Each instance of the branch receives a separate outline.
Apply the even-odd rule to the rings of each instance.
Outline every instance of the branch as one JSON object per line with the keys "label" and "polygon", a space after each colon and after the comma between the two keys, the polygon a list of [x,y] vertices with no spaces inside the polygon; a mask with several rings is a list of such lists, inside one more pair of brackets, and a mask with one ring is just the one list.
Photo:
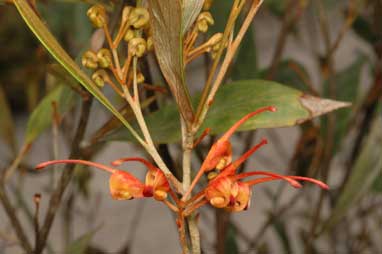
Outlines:
{"label": "branch", "polygon": [[[64,193],[73,175],[74,171],[75,165],[69,163],[65,168],[65,170],[62,174],[57,187],[50,198],[48,210],[43,224],[40,231],[39,240],[35,248],[35,254],[41,254],[46,244],[48,236],[54,220],[57,211],[59,207]],[[92,101],[92,98],[87,101],[82,101],[82,107],[81,114],[76,133],[73,139],[71,148],[71,152],[69,158],[75,159],[79,159],[81,156],[80,150],[80,145],[84,137],[85,131],[88,123]]]}

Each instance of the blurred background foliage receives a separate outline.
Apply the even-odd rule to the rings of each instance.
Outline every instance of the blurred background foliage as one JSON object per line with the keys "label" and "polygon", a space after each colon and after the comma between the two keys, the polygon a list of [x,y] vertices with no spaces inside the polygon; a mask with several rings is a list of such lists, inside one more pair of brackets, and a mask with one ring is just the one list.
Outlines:
{"label": "blurred background foliage", "polygon": [[[246,36],[226,80],[261,79],[273,80],[313,95],[352,102],[352,107],[340,110],[320,120],[310,121],[299,126],[299,134],[287,165],[288,173],[316,177],[328,181],[333,187],[330,193],[308,192],[308,205],[305,210],[291,208],[301,197],[296,195],[281,205],[280,200],[283,184],[275,191],[265,191],[271,205],[265,211],[265,221],[253,237],[235,223],[230,214],[220,211],[215,211],[214,241],[211,247],[204,244],[205,253],[264,253],[274,252],[272,239],[263,236],[270,227],[278,240],[278,247],[285,253],[340,253],[381,253],[382,215],[382,50],[382,1],[378,0],[310,0],[266,0],[260,14],[277,23],[275,31],[277,40],[268,42],[274,48],[267,64],[260,58],[263,50],[256,41],[262,34],[253,26]],[[80,102],[84,93],[75,81],[56,65],[53,60],[28,29],[12,4],[2,1],[0,6],[0,139],[7,152],[0,156],[1,167],[8,167],[19,152],[21,144],[16,144],[15,119],[20,115],[28,115],[29,136],[32,142],[52,125],[53,111],[51,104],[52,98],[58,102],[59,112],[73,112],[65,116],[61,128],[69,143]],[[90,5],[98,1],[44,1],[36,2],[38,11],[52,32],[72,57],[76,60],[89,45],[93,32],[85,14]],[[349,33],[368,48],[368,53],[354,52],[349,57],[352,61],[347,67],[336,64],[337,50],[347,45]],[[92,195],[89,191],[90,171],[80,171],[75,176],[76,187],[65,201],[68,221],[78,191],[85,196]],[[97,232],[93,230],[67,245],[67,250],[72,253],[108,253],[102,246],[91,245],[91,238]],[[99,142],[99,136],[120,125],[115,119],[111,119],[93,132],[92,145],[83,150],[86,158],[94,157],[106,143]],[[210,31],[211,34],[222,31],[229,12],[231,1],[216,0],[211,11],[215,19],[215,24]],[[287,54],[288,44],[299,43],[307,40],[312,52],[303,57],[314,64],[308,68],[300,59],[291,57]],[[251,147],[255,132],[238,134],[239,147]],[[297,237],[292,235],[289,219],[285,214],[297,216],[304,226],[297,226]],[[178,163],[170,154],[168,145],[162,144],[160,150],[167,162],[175,168]],[[122,5],[134,1],[104,1],[109,9],[118,14]],[[0,240],[0,252],[7,249],[7,240],[3,236]],[[30,165],[26,164],[21,167],[24,173],[31,173]],[[312,22],[309,33],[300,25]],[[208,146],[204,145],[197,152],[200,157]],[[157,106],[148,103],[148,111],[155,111]],[[121,246],[120,253],[127,253],[128,246]],[[8,224],[2,221],[0,231]],[[48,251],[52,252],[53,244],[48,245]],[[267,27],[267,23],[262,20],[261,25]],[[289,137],[278,137],[287,141]],[[113,140],[123,137],[116,135]],[[203,61],[198,66],[203,69]],[[203,59],[208,64],[209,58]]]}

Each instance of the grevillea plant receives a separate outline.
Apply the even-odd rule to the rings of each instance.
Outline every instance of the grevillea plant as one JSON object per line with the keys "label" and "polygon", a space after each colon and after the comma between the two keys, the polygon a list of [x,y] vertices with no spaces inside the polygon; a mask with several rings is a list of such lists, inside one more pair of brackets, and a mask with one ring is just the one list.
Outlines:
{"label": "grevillea plant", "polygon": [[[179,237],[183,253],[200,253],[200,239],[197,220],[198,209],[206,205],[232,212],[240,212],[249,209],[253,186],[262,183],[274,181],[284,181],[296,188],[302,188],[301,182],[309,182],[325,190],[329,187],[323,182],[307,177],[276,174],[268,171],[256,170],[242,173],[238,170],[247,159],[261,147],[268,143],[265,138],[238,158],[233,158],[235,153],[230,139],[239,128],[252,130],[261,127],[291,126],[346,105],[342,103],[317,98],[289,89],[286,102],[283,94],[265,98],[259,107],[247,109],[239,115],[228,116],[235,120],[229,123],[221,121],[218,125],[208,126],[210,118],[209,113],[219,99],[217,95],[246,32],[250,26],[263,1],[259,0],[232,0],[231,10],[224,30],[206,37],[210,26],[214,25],[214,19],[209,10],[213,4],[211,0],[137,0],[134,6],[124,6],[119,13],[111,15],[103,4],[96,4],[86,12],[91,23],[106,40],[104,47],[94,46],[83,53],[81,63],[92,74],[88,77],[61,47],[41,21],[32,8],[25,0],[14,0],[14,4],[32,30],[43,44],[68,72],[121,121],[134,139],[147,153],[147,158],[126,157],[116,160],[108,166],[78,158],[48,161],[37,165],[37,170],[56,164],[81,164],[103,170],[110,174],[109,187],[112,198],[121,201],[145,198],[153,198],[167,206],[177,217],[176,221],[179,231]],[[141,97],[144,90],[160,94],[166,90],[161,87],[151,84],[152,80],[147,80],[141,66],[143,59],[155,54],[156,62],[174,99],[179,117],[181,137],[183,154],[182,163],[182,179],[175,178],[174,169],[168,167],[158,151],[156,139],[152,134],[156,127],[148,127],[149,116],[143,115]],[[185,76],[188,64],[202,56],[206,56],[211,62],[202,92],[197,98],[192,100]],[[221,125],[224,129],[225,133],[213,143],[208,152],[203,158],[201,165],[194,177],[191,161],[193,151],[207,134],[209,129],[215,135],[222,130],[215,130]],[[110,86],[128,105],[137,122],[132,126],[102,92],[105,86]],[[134,176],[126,170],[116,168],[125,163],[140,162],[148,169],[144,181]],[[199,181],[205,175],[208,181],[204,186]],[[39,243],[36,253],[41,252],[44,244]],[[233,91],[243,86],[239,85],[230,87]],[[199,184],[201,189],[197,192],[192,191]],[[257,120],[265,119],[258,127]],[[224,102],[229,105],[232,101],[228,100]],[[250,105],[250,101],[242,103]]]}

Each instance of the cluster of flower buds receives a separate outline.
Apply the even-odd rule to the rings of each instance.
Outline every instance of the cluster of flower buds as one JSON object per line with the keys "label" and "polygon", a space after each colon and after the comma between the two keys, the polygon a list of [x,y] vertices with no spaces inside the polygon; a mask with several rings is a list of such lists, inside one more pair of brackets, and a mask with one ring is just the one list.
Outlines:
{"label": "cluster of flower buds", "polygon": [[[133,82],[133,71],[131,67],[134,58],[141,58],[149,51],[153,50],[152,32],[150,28],[150,16],[148,10],[142,7],[125,6],[122,11],[121,18],[118,30],[113,38],[113,32],[109,31],[108,24],[108,17],[107,12],[104,6],[100,4],[96,4],[87,10],[87,15],[94,27],[103,29],[109,48],[102,48],[96,52],[92,50],[87,50],[82,56],[82,65],[86,68],[93,70],[92,79],[98,86],[103,87],[107,82],[119,95],[123,96],[123,86],[130,87]],[[120,42],[124,40],[126,43],[128,55],[120,59],[119,54],[121,53],[118,46],[124,46]],[[138,66],[136,71],[137,83],[140,84],[144,82],[145,78],[140,71]],[[111,73],[116,79],[108,77]],[[145,87],[152,88],[145,83]],[[118,86],[115,82],[113,81],[118,81]],[[124,59],[124,63],[120,62]]]}
{"label": "cluster of flower buds", "polygon": [[123,38],[128,44],[129,50],[133,56],[142,57],[146,51],[150,51],[153,49],[153,45],[149,23],[150,17],[149,13],[147,9],[142,7],[125,6],[122,12],[121,28],[121,33],[123,33]]}
{"label": "cluster of flower buds", "polygon": [[212,0],[204,2],[203,8],[203,12],[200,13],[195,22],[193,29],[190,30],[186,37],[185,42],[185,51],[187,52],[187,56],[186,63],[190,62],[198,57],[204,53],[209,52],[214,60],[215,59],[219,51],[222,47],[226,47],[228,45],[222,43],[223,35],[222,33],[217,33],[213,35],[204,43],[194,48],[194,45],[197,40],[199,33],[206,33],[210,26],[214,25],[214,18],[209,10],[212,4]]}
{"label": "cluster of flower buds", "polygon": [[112,55],[109,49],[103,48],[96,52],[95,52],[91,50],[87,50],[82,56],[82,65],[87,68],[91,69],[104,68],[108,68],[111,66],[112,62]]}

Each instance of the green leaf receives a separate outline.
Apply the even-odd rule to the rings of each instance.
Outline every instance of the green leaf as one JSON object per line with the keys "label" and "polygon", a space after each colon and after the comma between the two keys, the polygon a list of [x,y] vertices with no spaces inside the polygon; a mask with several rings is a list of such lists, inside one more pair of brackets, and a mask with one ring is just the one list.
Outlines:
{"label": "green leaf", "polygon": [[157,0],[151,0],[149,6],[151,26],[153,31],[153,39],[155,47],[155,51],[159,65],[164,76],[179,108],[179,111],[187,122],[191,123],[193,119],[193,110],[190,99],[189,91],[185,83],[184,74],[183,48],[182,31],[182,8],[180,0],[165,1]]}
{"label": "green leaf", "polygon": [[25,140],[26,144],[30,144],[49,127],[52,123],[53,113],[53,109],[52,104],[54,101],[57,105],[58,114],[62,115],[66,112],[73,106],[75,101],[78,97],[74,91],[67,86],[59,85],[44,97],[32,113],[28,121],[26,132]]}
{"label": "green leaf", "polygon": [[91,79],[80,68],[60,45],[45,25],[35,13],[26,0],[13,0],[14,3],[18,11],[30,29],[49,52],[60,64],[100,102],[124,124],[125,126],[140,143],[144,143],[143,142],[137,133],[112,104],[102,93]]}
{"label": "green leaf", "polygon": [[[352,64],[347,68],[339,73],[334,77],[336,85],[337,95],[337,99],[343,101],[347,101],[351,102],[355,104],[357,99],[361,78],[362,67],[363,67],[365,63],[365,57],[360,57]],[[352,112],[353,108],[345,108],[347,109],[342,109],[336,112],[336,123],[335,130],[334,147],[334,151],[337,151],[343,139],[346,135],[349,125],[351,117]],[[325,92],[326,96],[328,93],[328,83],[326,83],[325,86],[326,91]]]}
{"label": "green leaf", "polygon": [[[293,126],[318,116],[324,114],[342,107],[349,106],[349,104],[310,96],[300,91],[294,89],[274,82],[261,80],[245,80],[231,83],[224,86],[218,91],[213,104],[201,129],[202,132],[207,127],[211,128],[211,134],[218,134],[224,132],[238,120],[243,116],[261,107],[273,105],[277,107],[278,111],[274,113],[265,113],[251,119],[239,129],[242,131],[263,128],[269,128]],[[171,104],[164,107],[158,111],[149,115],[145,118],[151,133],[155,142],[160,143],[172,143],[180,141],[180,134],[179,117],[175,105]],[[123,130],[122,130],[109,137],[109,139],[116,140],[131,140],[131,136]],[[199,96],[193,100],[195,104],[199,100]]]}
{"label": "green leaf", "polygon": [[86,233],[71,243],[70,244],[67,248],[66,253],[75,254],[84,254],[89,246],[91,241],[95,234],[100,228],[101,227],[97,227],[97,228],[87,233]]}
{"label": "green leaf", "polygon": [[362,149],[352,169],[349,179],[344,188],[332,213],[325,224],[322,230],[328,230],[338,223],[352,206],[369,191],[378,175],[381,174],[382,164],[382,118],[378,117],[374,122],[370,132]]}
{"label": "green leaf", "polygon": [[14,153],[16,150],[16,144],[14,128],[14,123],[11,111],[5,94],[2,87],[0,85],[0,137],[3,138],[10,147]]}
{"label": "green leaf", "polygon": [[204,0],[185,0],[187,1],[183,1],[183,8],[182,27],[182,34],[185,34],[190,27],[195,21],[201,11],[203,6]]}

